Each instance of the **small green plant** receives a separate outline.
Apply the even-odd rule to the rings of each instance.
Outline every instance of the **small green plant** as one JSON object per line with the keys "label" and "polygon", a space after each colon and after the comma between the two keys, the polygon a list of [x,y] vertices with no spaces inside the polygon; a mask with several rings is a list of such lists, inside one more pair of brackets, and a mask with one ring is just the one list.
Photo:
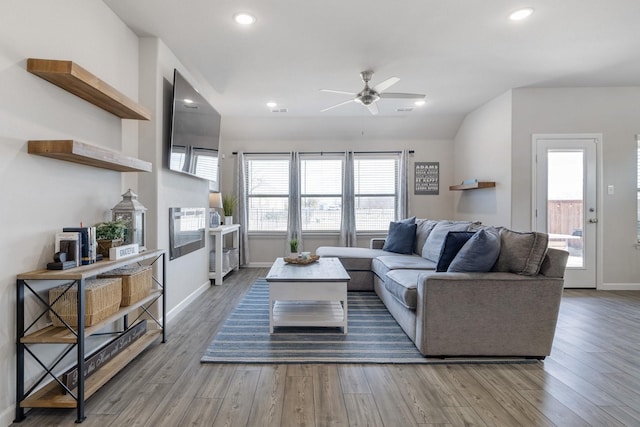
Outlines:
{"label": "small green plant", "polygon": [[236,202],[236,198],[232,196],[228,195],[224,195],[222,196],[222,200],[224,215],[227,216],[232,216],[235,208]]}
{"label": "small green plant", "polygon": [[298,240],[294,238],[289,241],[290,249],[291,253],[297,253],[298,249]]}
{"label": "small green plant", "polygon": [[127,225],[125,221],[119,220],[109,221],[97,224],[96,225],[96,240],[114,240],[123,239]]}

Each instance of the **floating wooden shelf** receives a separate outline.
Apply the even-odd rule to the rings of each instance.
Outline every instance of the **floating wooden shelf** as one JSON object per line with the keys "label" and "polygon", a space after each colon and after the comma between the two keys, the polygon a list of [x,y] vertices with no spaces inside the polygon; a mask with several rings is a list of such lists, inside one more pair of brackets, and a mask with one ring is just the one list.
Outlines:
{"label": "floating wooden shelf", "polygon": [[71,61],[28,58],[26,70],[36,75],[123,119],[150,120],[151,116],[150,112],[146,109],[88,71]]}
{"label": "floating wooden shelf", "polygon": [[482,182],[477,182],[468,184],[454,185],[449,187],[449,190],[454,191],[468,190],[494,187],[496,186],[496,182],[484,182],[480,181]]}
{"label": "floating wooden shelf", "polygon": [[148,162],[135,158],[126,156],[109,150],[73,140],[32,140],[28,142],[28,153],[82,164],[122,172],[152,172],[152,164]]}

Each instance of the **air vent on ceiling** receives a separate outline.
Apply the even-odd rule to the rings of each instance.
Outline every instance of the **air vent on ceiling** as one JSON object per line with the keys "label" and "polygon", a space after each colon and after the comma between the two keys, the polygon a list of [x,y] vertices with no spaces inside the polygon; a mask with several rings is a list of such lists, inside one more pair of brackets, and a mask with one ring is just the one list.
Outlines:
{"label": "air vent on ceiling", "polygon": [[287,113],[288,111],[288,109],[286,108],[282,108],[278,109],[272,109],[271,112],[274,113]]}
{"label": "air vent on ceiling", "polygon": [[405,108],[397,108],[396,112],[409,112],[413,111],[413,108],[411,107],[407,107]]}

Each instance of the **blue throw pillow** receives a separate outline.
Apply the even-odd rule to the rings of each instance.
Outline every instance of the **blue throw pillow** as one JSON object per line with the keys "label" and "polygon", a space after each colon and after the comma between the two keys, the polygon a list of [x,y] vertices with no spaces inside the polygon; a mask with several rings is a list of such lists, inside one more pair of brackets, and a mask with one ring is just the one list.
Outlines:
{"label": "blue throw pillow", "polygon": [[498,258],[500,251],[500,236],[493,232],[483,229],[474,234],[462,247],[449,266],[447,271],[452,272],[489,272]]}
{"label": "blue throw pillow", "polygon": [[465,243],[475,234],[475,232],[465,231],[449,231],[442,246],[436,269],[437,272],[445,272],[448,270],[449,266]]}
{"label": "blue throw pillow", "polygon": [[382,250],[403,254],[412,254],[416,228],[416,224],[414,222],[413,224],[404,222],[390,222],[389,231]]}

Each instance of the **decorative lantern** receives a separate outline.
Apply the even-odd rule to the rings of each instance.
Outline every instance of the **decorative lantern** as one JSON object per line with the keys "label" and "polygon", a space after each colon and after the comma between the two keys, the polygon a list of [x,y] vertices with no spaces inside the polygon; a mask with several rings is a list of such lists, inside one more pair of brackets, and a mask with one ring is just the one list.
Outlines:
{"label": "decorative lantern", "polygon": [[140,251],[145,250],[146,228],[146,213],[147,209],[137,200],[138,195],[130,189],[122,195],[123,199],[112,210],[112,216],[113,220],[123,220],[127,225],[127,229],[125,235],[125,244],[131,244],[138,243]]}

